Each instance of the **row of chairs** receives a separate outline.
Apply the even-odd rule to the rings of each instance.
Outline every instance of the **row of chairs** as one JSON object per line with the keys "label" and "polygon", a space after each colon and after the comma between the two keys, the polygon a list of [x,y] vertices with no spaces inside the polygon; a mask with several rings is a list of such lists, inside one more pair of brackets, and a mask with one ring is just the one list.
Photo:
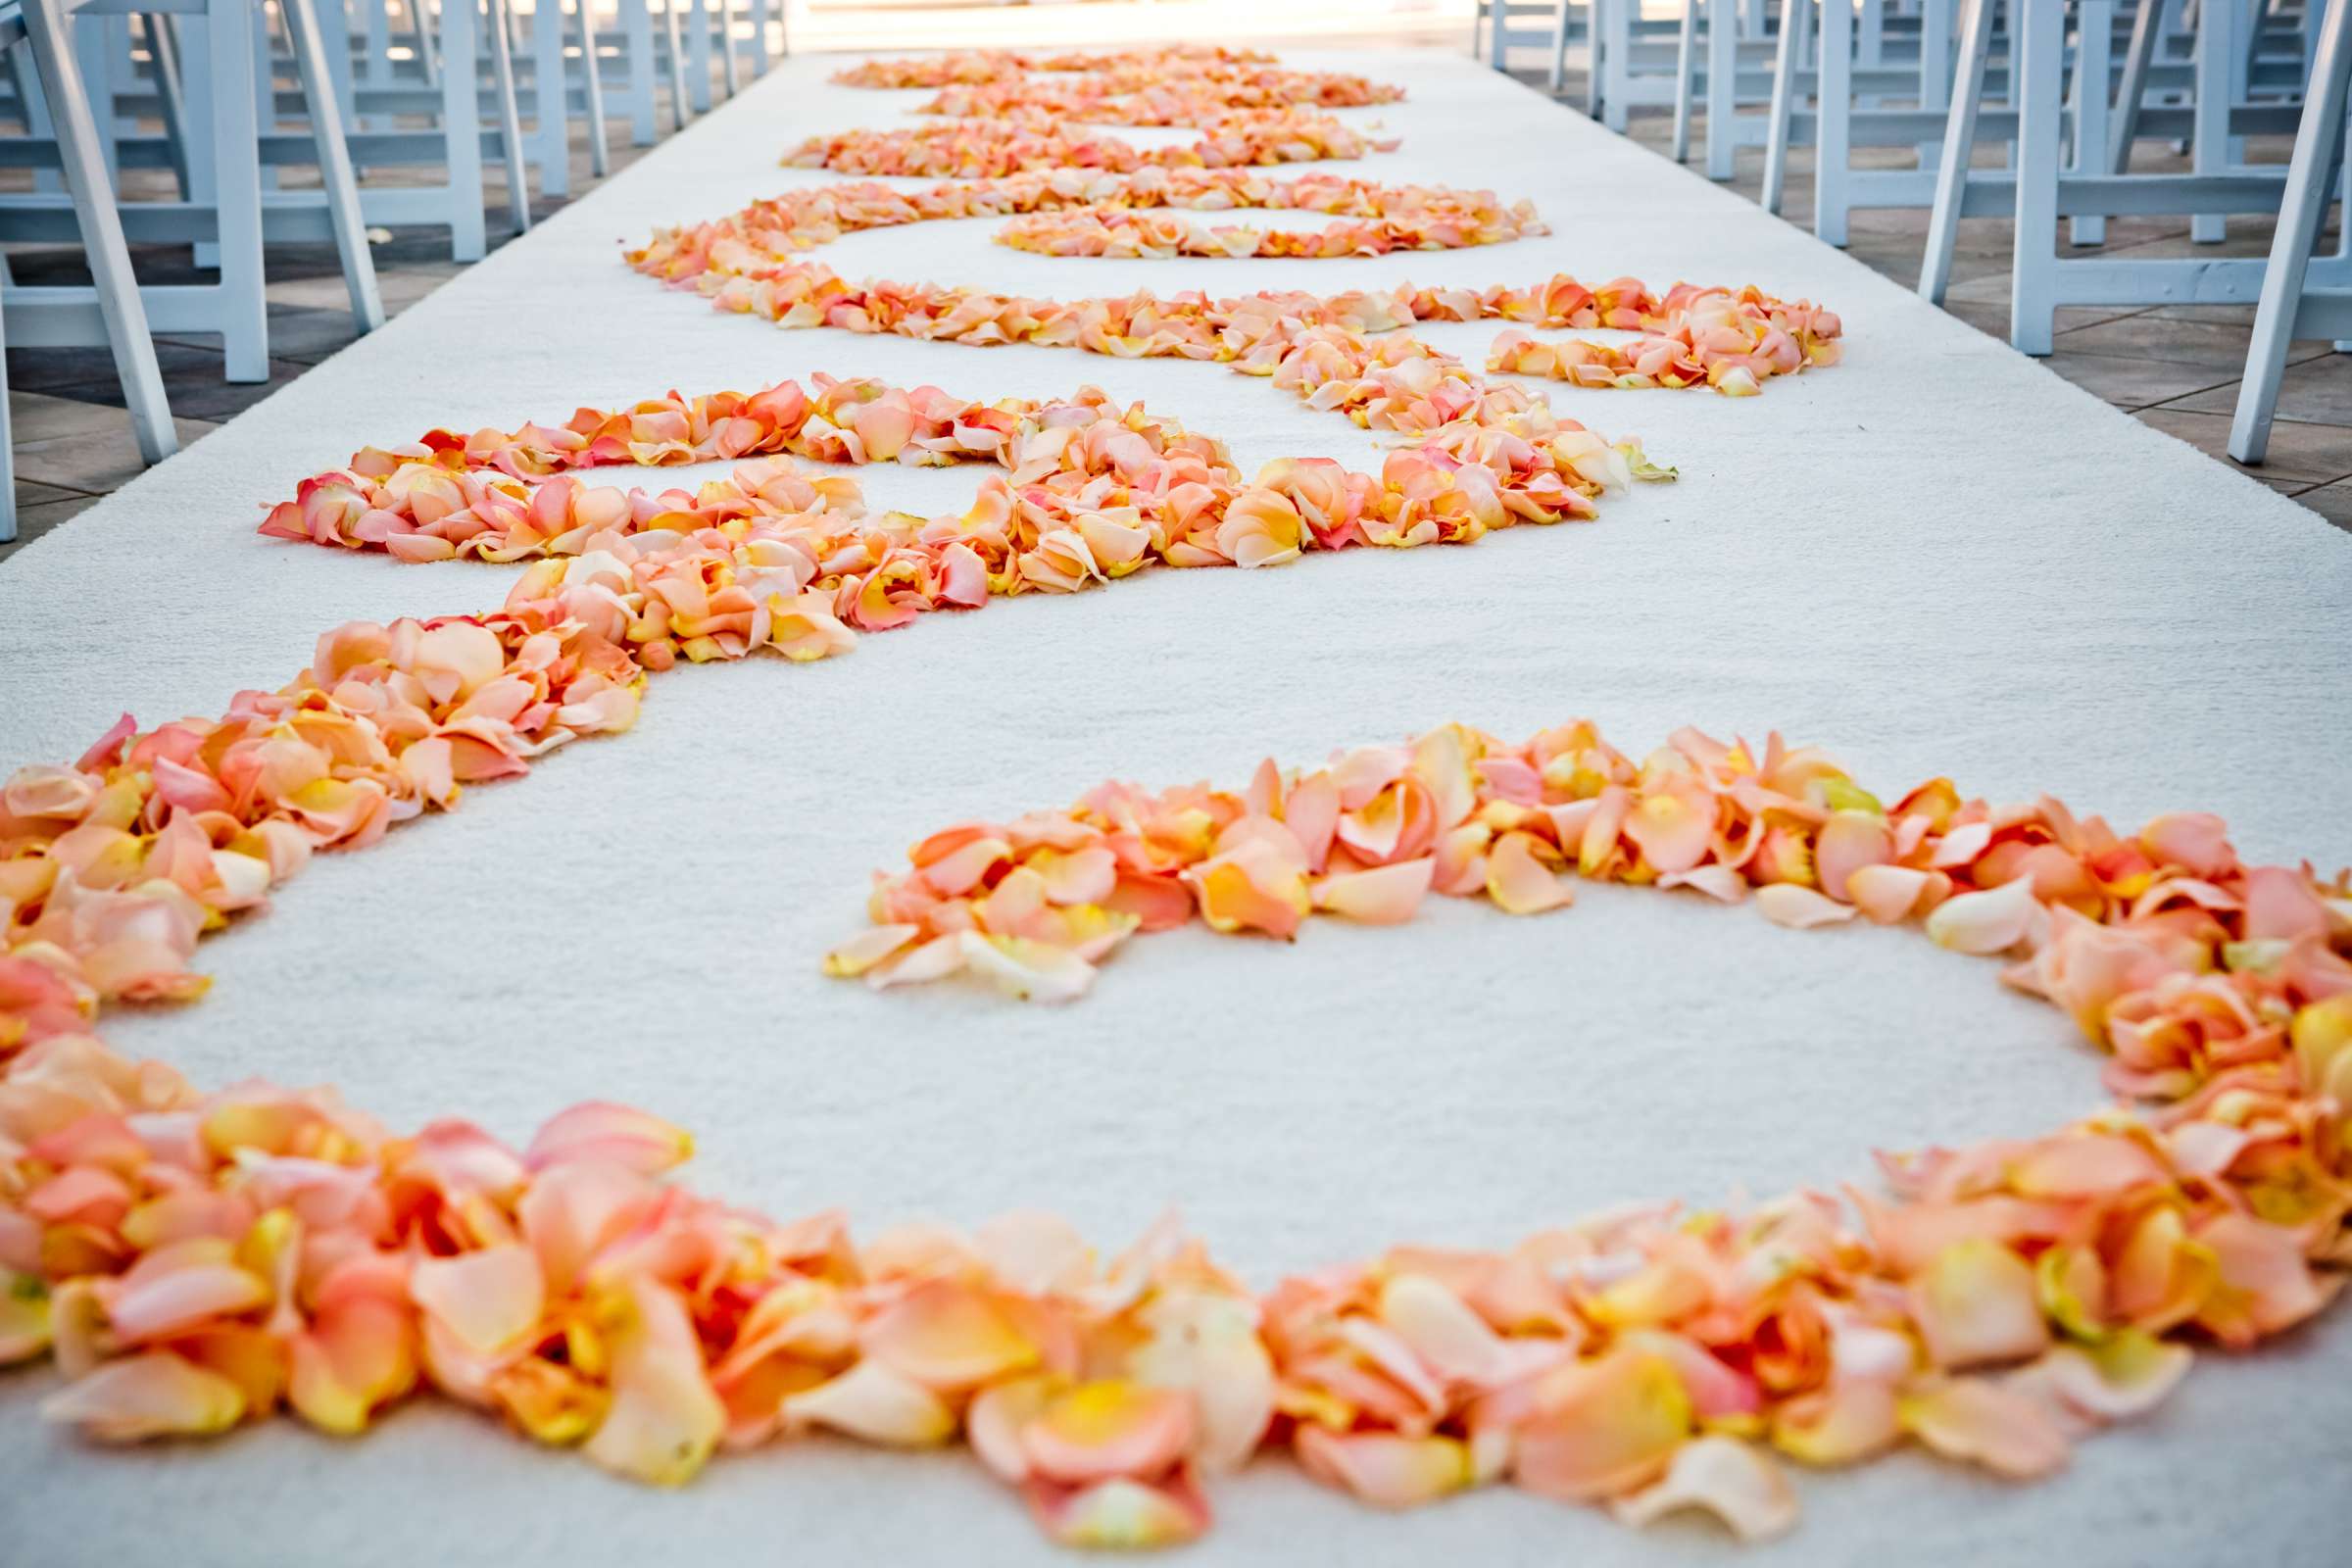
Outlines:
{"label": "row of chairs", "polygon": [[[2347,76],[2352,76],[2352,0],[1688,0],[1670,12],[1638,0],[1479,0],[1474,49],[1500,69],[1545,50],[1554,92],[1581,69],[1588,112],[1621,131],[1633,108],[1672,108],[1674,158],[1690,157],[1694,107],[1702,102],[1705,172],[1728,180],[1743,148],[1763,149],[1762,204],[1778,213],[1789,187],[1792,147],[1812,148],[1815,233],[1842,247],[1853,211],[1911,207],[1931,214],[1918,292],[1939,304],[1949,283],[1961,217],[2013,216],[2011,343],[2025,353],[2049,354],[2062,305],[2254,304],[2257,318],[2229,451],[2245,464],[2262,461],[2290,340],[2319,337],[2352,352],[2352,220],[2341,220],[2332,254],[2317,254],[2331,202],[2352,213],[2352,172],[2345,160]],[[2193,243],[2219,243],[2235,214],[2278,215],[2269,257],[2061,257],[2059,219],[2077,245],[2103,244],[2106,219],[2130,215],[2188,216]],[[2175,144],[2190,160],[2187,172],[2132,172],[2134,155],[2151,142]],[[2288,165],[2247,163],[2247,137],[2293,135]],[[1854,167],[1861,149],[1915,149],[1916,168]]]}
{"label": "row of chairs", "polygon": [[[617,0],[601,16],[595,0],[539,0],[527,19],[490,0],[0,0],[0,168],[19,172],[0,195],[0,243],[79,246],[92,281],[74,286],[21,284],[0,260],[0,343],[21,348],[105,347],[112,353],[143,462],[158,463],[177,446],[151,333],[218,333],[229,382],[264,382],[271,373],[265,262],[270,244],[330,242],[338,254],[356,328],[372,331],[385,318],[369,248],[370,227],[446,229],[453,261],[478,261],[488,250],[487,180],[502,176],[512,232],[528,230],[533,178],[542,197],[569,194],[574,141],[584,135],[592,174],[609,172],[608,126],[621,121],[639,145],[672,131],[763,74],[784,48],[782,0]],[[186,246],[211,282],[141,283],[132,273],[129,245]],[[15,538],[13,463],[0,394],[0,543]]]}

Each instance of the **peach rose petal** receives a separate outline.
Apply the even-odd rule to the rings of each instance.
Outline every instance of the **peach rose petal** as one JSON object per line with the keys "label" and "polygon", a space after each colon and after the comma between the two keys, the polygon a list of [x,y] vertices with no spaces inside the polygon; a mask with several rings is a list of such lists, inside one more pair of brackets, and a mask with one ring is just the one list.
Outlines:
{"label": "peach rose petal", "polygon": [[1690,1401],[1672,1364],[1654,1353],[1621,1350],[1547,1374],[1535,1391],[1535,1412],[1517,1431],[1513,1478],[1526,1489],[1566,1501],[1588,1502],[1625,1494],[1644,1487],[1665,1472],[1673,1454],[1691,1433]]}
{"label": "peach rose petal", "polygon": [[538,1255],[528,1246],[517,1243],[446,1258],[420,1258],[410,1270],[409,1295],[416,1303],[473,1356],[493,1358],[515,1347],[538,1329],[545,1306],[546,1285]]}
{"label": "peach rose petal", "polygon": [[1759,911],[1776,924],[1798,929],[1844,922],[1852,919],[1856,911],[1852,906],[1836,902],[1813,889],[1790,883],[1776,882],[1755,888],[1754,897]]}
{"label": "peach rose petal", "polygon": [[0,1267],[0,1367],[45,1354],[52,1343],[49,1294],[38,1277]]}
{"label": "peach rose petal", "polygon": [[974,1285],[942,1278],[921,1284],[868,1321],[859,1339],[867,1357],[919,1384],[945,1393],[970,1388],[1037,1366],[1042,1351],[996,1299]]}
{"label": "peach rose petal", "polygon": [[902,951],[920,936],[922,927],[911,924],[894,924],[874,927],[838,946],[824,956],[821,969],[829,976],[847,978],[858,976]]}
{"label": "peach rose petal", "polygon": [[1549,868],[1536,854],[1537,839],[1525,832],[1508,832],[1496,840],[1488,857],[1486,890],[1490,899],[1508,914],[1530,914],[1544,912],[1573,904],[1573,895],[1565,879]]}
{"label": "peach rose petal", "polygon": [[956,1429],[956,1413],[929,1388],[897,1372],[878,1359],[858,1360],[846,1372],[811,1390],[785,1397],[781,1409],[788,1425],[821,1426],[869,1443],[896,1447],[929,1447],[949,1441]]}
{"label": "peach rose petal", "polygon": [[1472,1486],[1475,1480],[1468,1446],[1457,1439],[1441,1436],[1414,1438],[1386,1433],[1335,1434],[1311,1423],[1298,1428],[1293,1440],[1297,1455],[1310,1476],[1344,1490],[1372,1506],[1389,1509],[1414,1508]]}
{"label": "peach rose petal", "polygon": [[2070,1453],[2064,1435],[2036,1401],[1981,1378],[1937,1379],[1900,1397],[1899,1414],[1902,1427],[1944,1457],[1973,1462],[2012,1480],[2029,1480],[2049,1474],[2064,1466]]}
{"label": "peach rose petal", "polygon": [[2074,1411],[2096,1422],[2113,1422],[2136,1418],[2160,1404],[2185,1377],[2194,1361],[2194,1352],[2184,1346],[2167,1343],[2137,1329],[2125,1329],[2092,1346],[2068,1345],[2055,1348],[2043,1360],[2048,1387]]}
{"label": "peach rose petal", "polygon": [[1894,865],[1873,864],[1858,867],[1847,874],[1845,888],[1848,899],[1871,920],[1880,924],[1895,924],[1911,916],[1931,887],[1935,873]]}
{"label": "peach rose petal", "polygon": [[1950,1369],[2027,1358],[2040,1353],[2050,1342],[2034,1266],[2005,1245],[1985,1237],[1956,1241],[1939,1252],[1911,1287],[1910,1305],[1931,1358],[1936,1365]]}
{"label": "peach rose petal", "polygon": [[1313,907],[1365,924],[1398,924],[1410,920],[1430,888],[1437,861],[1427,857],[1350,873],[1339,873],[1322,878],[1312,886]]}
{"label": "peach rose petal", "polygon": [[1035,1479],[1024,1488],[1024,1496],[1047,1537],[1056,1544],[1091,1549],[1147,1549],[1185,1544],[1198,1539],[1211,1523],[1207,1501],[1181,1469],[1163,1482],[1119,1477],[1075,1488]]}
{"label": "peach rose petal", "polygon": [[1694,1439],[1677,1450],[1665,1476],[1653,1486],[1611,1502],[1611,1513],[1621,1522],[1641,1528],[1679,1510],[1692,1509],[1711,1514],[1743,1543],[1770,1539],[1794,1529],[1800,1511],[1795,1491],[1782,1471],[1759,1449],[1731,1436],[1709,1435]]}
{"label": "peach rose petal", "polygon": [[235,1426],[246,1414],[246,1397],[235,1383],[164,1349],[107,1362],[43,1402],[41,1409],[46,1420],[76,1427],[83,1435],[102,1442],[130,1443],[153,1438],[216,1434]]}
{"label": "peach rose petal", "polygon": [[1097,973],[1092,965],[1069,949],[1019,937],[991,936],[966,931],[957,938],[965,967],[988,978],[1006,995],[1017,1000],[1050,1003],[1068,1002],[1086,994]]}
{"label": "peach rose petal", "polygon": [[594,1102],[573,1106],[544,1124],[523,1155],[525,1164],[535,1171],[563,1162],[591,1160],[616,1164],[649,1176],[661,1174],[692,1157],[693,1139],[681,1129],[642,1111],[610,1102]]}
{"label": "peach rose petal", "polygon": [[1052,1396],[1019,1433],[1029,1473],[1062,1485],[1082,1485],[1116,1477],[1157,1475],[1175,1463],[1190,1446],[1194,1432],[1194,1404],[1188,1394],[1113,1380],[1085,1383]]}
{"label": "peach rose petal", "polygon": [[1940,945],[1967,954],[1983,956],[2000,954],[2023,944],[2037,922],[2044,918],[2030,879],[2018,878],[1987,891],[1960,894],[1938,905],[1927,917],[1927,934]]}
{"label": "peach rose petal", "polygon": [[665,1286],[641,1278],[622,1285],[607,1337],[611,1346],[612,1401],[585,1447],[590,1458],[615,1473],[656,1485],[679,1485],[693,1477],[715,1447],[725,1425],[725,1410],[710,1385],[693,1325],[679,1297]]}

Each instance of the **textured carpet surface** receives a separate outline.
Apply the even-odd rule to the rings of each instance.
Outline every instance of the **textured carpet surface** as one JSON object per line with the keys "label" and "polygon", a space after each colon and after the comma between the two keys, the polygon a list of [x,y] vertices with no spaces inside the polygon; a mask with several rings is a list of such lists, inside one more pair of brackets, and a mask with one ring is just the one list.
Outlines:
{"label": "textured carpet surface", "polygon": [[[768,660],[660,677],[633,734],[580,745],[366,854],[328,859],[203,953],[218,985],[198,1007],[113,1020],[119,1046],[179,1062],[199,1080],[332,1081],[397,1127],[455,1111],[514,1138],[578,1098],[625,1098],[698,1132],[697,1180],[782,1215],[839,1203],[861,1225],[1052,1206],[1114,1246],[1174,1204],[1255,1283],[1402,1240],[1493,1245],[1613,1201],[1672,1194],[1699,1203],[1867,1177],[1869,1150],[2044,1130],[2096,1102],[2095,1061],[2063,1020],[1908,932],[1782,932],[1748,911],[1604,888],[1537,920],[1450,904],[1405,929],[1310,928],[1295,947],[1186,934],[1136,944],[1080,1006],[1045,1011],[947,988],[882,997],[818,976],[818,954],[860,924],[865,876],[937,825],[1065,802],[1104,776],[1239,782],[1269,752],[1291,762],[1457,717],[1511,736],[1585,714],[1639,756],[1680,723],[1826,744],[1882,793],[1944,771],[1995,800],[2050,791],[2125,825],[2177,806],[2223,810],[2250,858],[2352,859],[2344,777],[2352,538],[2115,411],[1751,206],[1456,57],[1395,52],[1291,58],[1408,81],[1411,102],[1367,113],[1406,139],[1362,172],[1534,198],[1553,234],[1494,250],[1331,263],[1052,261],[997,248],[980,220],[856,236],[819,254],[841,270],[1080,294],[1637,276],[1744,283],[1830,301],[1846,319],[1848,363],[1750,398],[1553,390],[1562,412],[1644,439],[1683,480],[1608,502],[1597,524],[1500,534],[1473,548],[1314,559],[1279,571],[1154,573],[1071,600],[1029,599],[874,638],[816,667]],[[663,292],[618,266],[613,243],[822,175],[774,166],[808,131],[894,122],[920,96],[839,89],[799,59],[548,224],[0,568],[0,764],[72,759],[126,707],[148,724],[287,680],[335,622],[494,607],[514,568],[414,565],[257,538],[258,507],[365,443],[829,370],[991,397],[1102,386],[1229,439],[1246,467],[1287,453],[1377,462],[1378,442],[1268,386],[1209,367],[776,330]],[[34,1422],[47,1372],[0,1377],[0,1561],[119,1564],[1042,1561],[1054,1557],[1010,1498],[961,1456],[897,1457],[817,1442],[722,1461],[680,1496],[644,1492],[422,1400],[356,1446],[278,1424],[218,1444],[101,1454]],[[2248,1358],[2210,1357],[2155,1420],[2086,1445],[2068,1479],[2022,1491],[1913,1454],[1851,1476],[1804,1477],[1805,1528],[1744,1563],[2315,1561],[2340,1540],[2340,1483],[2352,1461],[2352,1313]],[[1357,1509],[1270,1461],[1218,1488],[1219,1529],[1188,1561],[1729,1561],[1715,1532],[1687,1523],[1642,1536],[1501,1490],[1397,1519]],[[875,505],[959,509],[974,474],[869,475]],[[1489,326],[1430,333],[1480,357]]]}

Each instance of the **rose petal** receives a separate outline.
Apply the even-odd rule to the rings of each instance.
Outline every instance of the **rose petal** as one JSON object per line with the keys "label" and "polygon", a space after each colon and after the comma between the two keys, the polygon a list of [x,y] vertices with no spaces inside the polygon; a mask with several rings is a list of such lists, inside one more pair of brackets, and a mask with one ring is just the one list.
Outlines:
{"label": "rose petal", "polygon": [[1519,1429],[1513,1467],[1517,1483],[1537,1493],[1570,1501],[1592,1501],[1636,1491],[1665,1472],[1672,1455],[1690,1433],[1692,1414],[1690,1400],[1672,1365],[1659,1355],[1619,1349],[1592,1362],[1575,1363],[1546,1375],[1537,1386],[1535,1414]]}
{"label": "rose petal", "polygon": [[2020,877],[1987,891],[1960,894],[1937,906],[1926,920],[1928,934],[1940,945],[1967,954],[1982,956],[2003,953],[2023,943],[2038,921],[2047,918],[2034,896],[2031,878]]}
{"label": "rose petal", "polygon": [[1152,1477],[1168,1469],[1190,1446],[1194,1430],[1193,1401],[1188,1394],[1108,1379],[1083,1384],[1053,1396],[1021,1431],[1020,1441],[1032,1473],[1053,1482],[1077,1485],[1119,1476]]}
{"label": "rose petal", "polygon": [[1409,920],[1430,889],[1436,864],[1435,858],[1425,857],[1361,871],[1329,875],[1312,885],[1313,906],[1367,924],[1396,924]]}
{"label": "rose petal", "polygon": [[647,1176],[658,1175],[691,1158],[694,1146],[690,1134],[646,1112],[609,1102],[589,1102],[568,1108],[543,1125],[524,1153],[524,1163],[535,1172],[563,1162],[595,1161],[619,1165]]}
{"label": "rose petal", "polygon": [[848,1371],[815,1388],[784,1398],[781,1411],[789,1424],[821,1426],[871,1443],[893,1446],[932,1446],[946,1442],[956,1431],[956,1415],[933,1391],[895,1371],[882,1361],[868,1358],[855,1363]]}
{"label": "rose petal", "polygon": [[1898,1399],[1898,1413],[1903,1427],[1943,1456],[1974,1462],[2011,1479],[2034,1479],[2064,1467],[2069,1455],[2067,1440],[2037,1401],[1978,1377],[1936,1380]]}
{"label": "rose petal", "polygon": [[1794,1488],[1767,1456],[1749,1445],[1726,1436],[1707,1434],[1678,1448],[1664,1478],[1652,1487],[1612,1502],[1611,1511],[1621,1523],[1642,1527],[1680,1509],[1696,1508],[1714,1515],[1741,1541],[1766,1540],[1794,1528],[1799,1510]]}
{"label": "rose petal", "polygon": [[1847,921],[1853,918],[1856,912],[1853,906],[1838,903],[1812,888],[1785,882],[1774,882],[1755,889],[1755,901],[1759,911],[1776,924],[1800,929]]}
{"label": "rose petal", "polygon": [[866,1355],[920,1385],[946,1392],[970,1388],[1037,1365],[1040,1348],[988,1293],[960,1281],[944,1279],[921,1283],[866,1323],[859,1338]]}
{"label": "rose petal", "polygon": [[519,1346],[539,1328],[546,1298],[546,1283],[537,1253],[527,1245],[514,1244],[445,1258],[421,1257],[410,1270],[409,1297],[472,1355],[490,1359]]}
{"label": "rose petal", "polygon": [[1023,1494],[1044,1532],[1057,1544],[1087,1548],[1139,1549],[1178,1544],[1198,1539],[1211,1522],[1207,1504],[1186,1472],[1181,1469],[1157,1485],[1122,1477],[1078,1488],[1063,1488],[1041,1479],[1029,1482]]}
{"label": "rose petal", "polygon": [[1984,1237],[1955,1242],[1938,1252],[1925,1273],[1911,1282],[1909,1301],[1932,1361],[1948,1370],[2040,1354],[2050,1342],[2034,1266],[2003,1244]]}
{"label": "rose petal", "polygon": [[710,1387],[693,1323],[675,1292],[645,1277],[622,1284],[616,1321],[610,1330],[612,1404],[584,1449],[594,1461],[619,1474],[657,1485],[678,1485],[692,1478],[713,1449],[725,1426],[725,1409]]}
{"label": "rose petal", "polygon": [[77,1427],[86,1436],[105,1442],[136,1442],[155,1437],[215,1434],[232,1428],[245,1414],[246,1400],[236,1382],[195,1366],[175,1354],[161,1350],[108,1362],[46,1400],[41,1407],[45,1419]]}
{"label": "rose petal", "polygon": [[1530,833],[1514,831],[1501,834],[1488,855],[1486,890],[1491,900],[1508,914],[1533,914],[1572,905],[1574,897],[1565,879],[1546,866],[1535,854],[1539,841]]}
{"label": "rose petal", "polygon": [[1468,1444],[1444,1436],[1411,1438],[1389,1433],[1335,1434],[1310,1421],[1298,1427],[1292,1442],[1298,1459],[1312,1477],[1346,1491],[1373,1506],[1394,1509],[1414,1508],[1474,1485]]}

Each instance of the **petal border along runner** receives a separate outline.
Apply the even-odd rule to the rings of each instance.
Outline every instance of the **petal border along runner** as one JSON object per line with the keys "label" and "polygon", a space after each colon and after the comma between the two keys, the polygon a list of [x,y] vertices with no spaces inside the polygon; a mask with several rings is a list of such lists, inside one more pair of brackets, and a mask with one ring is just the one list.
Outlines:
{"label": "petal border along runner", "polygon": [[[984,176],[912,193],[872,183],[820,186],[654,240],[633,264],[782,324],[1217,361],[1406,442],[1372,474],[1298,458],[1244,480],[1220,442],[1102,395],[991,403],[826,377],[365,451],[270,511],[266,533],[425,560],[534,561],[497,612],[332,630],[293,684],[142,733],[127,716],[73,765],[23,768],[0,791],[0,1361],[53,1354],[70,1381],[48,1413],[106,1441],[223,1431],[287,1405],[323,1431],[351,1433],[422,1385],[643,1481],[683,1482],[715,1450],[820,1428],[890,1446],[966,1441],[1060,1543],[1090,1546],[1180,1543],[1207,1526],[1203,1479],[1283,1445],[1320,1481],[1400,1507],[1499,1479],[1639,1522],[1698,1507],[1747,1538],[1787,1529],[1796,1504],[1772,1451],[1811,1465],[1859,1460],[1907,1440],[2014,1477],[2056,1469],[2073,1437],[2149,1408],[2184,1374],[2197,1342],[2242,1348],[2316,1313],[2342,1284],[2352,1195],[2352,902],[2344,876],[2240,862],[2217,817],[2175,813],[2127,836],[2049,800],[1994,809],[1936,778],[1885,805],[1818,752],[1679,735],[1639,763],[1579,723],[1513,745],[1457,725],[1223,791],[1103,785],[1070,809],[934,833],[873,894],[874,926],[825,962],[882,985],[972,969],[1026,997],[1074,996],[1122,938],[1189,921],[1286,937],[1312,912],[1403,921],[1433,889],[1534,914],[1570,902],[1567,873],[1753,902],[1784,925],[1918,921],[1945,947],[2018,958],[2005,977],[2064,1008],[2107,1052],[2116,1105],[2046,1137],[1887,1158],[1888,1196],[1799,1194],[1734,1213],[1646,1209],[1543,1232],[1500,1253],[1405,1247],[1251,1293],[1168,1223],[1105,1263],[1058,1220],[1020,1215],[963,1234],[907,1226],[856,1246],[836,1214],[778,1224],[657,1179],[688,1155],[686,1135],[644,1113],[595,1102],[556,1116],[519,1154],[459,1119],[397,1138],[324,1090],[194,1090],[168,1066],[117,1056],[91,1031],[105,1004],[196,999],[195,947],[325,848],[356,848],[579,736],[627,729],[651,671],[766,649],[816,660],[930,612],[1112,581],[1144,566],[1276,565],[1310,550],[1473,542],[1493,527],[1589,517],[1604,489],[1665,470],[1394,329],[1429,318],[1640,330],[1633,346],[1502,338],[1493,368],[1608,386],[1756,388],[1836,354],[1837,318],[1751,291],[1553,281],[1531,289],[1043,301],[844,280],[790,254],[859,226],[986,214],[1014,216],[1006,241],[1063,255],[1347,254],[1504,242],[1538,220],[1488,196],[1306,177],[1282,187],[1238,165],[1336,156],[1363,139],[1317,111],[1396,97],[1362,78],[1277,71],[1265,57],[1196,49],[1056,60],[960,54],[858,67],[857,83],[938,87],[942,128],[823,139],[795,156],[834,168]],[[868,517],[857,485],[793,461],[992,465],[964,514]],[[1309,238],[1167,225],[1138,211],[1164,206],[1316,208],[1344,220]],[[589,489],[577,469],[719,459],[738,466],[693,492]],[[1194,125],[1202,141],[1150,158],[1059,125],[1078,113],[1098,123]]]}

